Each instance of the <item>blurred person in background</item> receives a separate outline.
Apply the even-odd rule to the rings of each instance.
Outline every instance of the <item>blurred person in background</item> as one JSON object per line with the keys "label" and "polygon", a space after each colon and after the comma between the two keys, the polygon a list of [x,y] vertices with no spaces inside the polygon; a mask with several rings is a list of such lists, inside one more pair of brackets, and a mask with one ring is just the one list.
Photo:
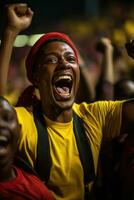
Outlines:
{"label": "blurred person in background", "polygon": [[17,200],[24,200],[28,199],[31,200],[51,200],[53,199],[51,194],[45,186],[43,182],[33,174],[28,173],[24,171],[19,168],[14,164],[14,160],[16,156],[16,154],[18,143],[21,133],[21,126],[19,125],[15,110],[14,109],[5,98],[1,97],[0,98],[0,199],[4,200],[8,200],[12,199]]}
{"label": "blurred person in background", "polygon": [[[98,167],[98,175],[95,187],[95,191],[96,199],[100,199],[100,198],[108,200],[109,199],[129,199],[133,199],[134,172],[133,167],[134,146],[133,141],[134,137],[129,135],[128,136],[126,132],[125,134],[121,136],[110,141],[108,141],[102,145],[102,148],[100,152],[100,157]],[[129,77],[127,72],[122,74],[121,73],[118,77],[118,81],[114,80],[115,76],[114,75],[115,71],[114,70],[114,61],[112,61],[111,64],[111,69],[112,67],[114,73],[112,73],[113,81],[110,86],[113,92],[109,95],[109,100],[123,100],[127,99],[134,98],[134,84],[133,80]],[[133,59],[133,50],[134,44],[132,40],[131,42],[127,43],[126,46],[129,57],[130,55]],[[110,54],[110,61],[113,60],[113,53],[116,54],[116,49],[115,52],[114,52]],[[100,82],[100,86],[102,87],[104,82]],[[102,96],[105,100],[105,95],[103,96],[104,93],[102,92]],[[99,94],[98,99],[101,98]],[[96,50],[102,49],[102,47]],[[114,45],[113,47],[113,51],[114,51]],[[106,69],[108,66],[107,64]],[[100,41],[99,44],[100,46]]]}

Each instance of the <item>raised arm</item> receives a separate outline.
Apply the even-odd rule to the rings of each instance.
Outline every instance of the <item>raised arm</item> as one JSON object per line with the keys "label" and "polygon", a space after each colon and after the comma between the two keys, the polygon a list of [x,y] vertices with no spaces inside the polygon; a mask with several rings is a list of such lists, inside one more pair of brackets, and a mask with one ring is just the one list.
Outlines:
{"label": "raised arm", "polygon": [[114,74],[113,57],[113,47],[111,43],[111,40],[108,38],[103,37],[97,42],[96,46],[96,50],[102,54],[101,72],[101,76],[96,88],[96,99],[102,100],[112,100],[114,97],[114,91],[113,93],[114,85]]}
{"label": "raised arm", "polygon": [[4,95],[6,90],[7,79],[8,71],[9,66],[12,52],[14,42],[18,34],[22,31],[26,29],[30,26],[32,19],[33,15],[33,11],[27,6],[27,4],[20,3],[18,4],[10,4],[6,6],[6,15],[7,19],[5,27],[3,31],[2,36],[0,50],[0,95]]}

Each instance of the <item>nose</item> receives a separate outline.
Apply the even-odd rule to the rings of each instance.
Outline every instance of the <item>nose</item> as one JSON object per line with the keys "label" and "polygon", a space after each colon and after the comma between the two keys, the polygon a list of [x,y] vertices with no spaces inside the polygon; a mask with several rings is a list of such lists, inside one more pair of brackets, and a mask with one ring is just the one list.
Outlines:
{"label": "nose", "polygon": [[59,59],[58,66],[61,68],[70,68],[70,63],[64,58],[66,57],[62,57]]}

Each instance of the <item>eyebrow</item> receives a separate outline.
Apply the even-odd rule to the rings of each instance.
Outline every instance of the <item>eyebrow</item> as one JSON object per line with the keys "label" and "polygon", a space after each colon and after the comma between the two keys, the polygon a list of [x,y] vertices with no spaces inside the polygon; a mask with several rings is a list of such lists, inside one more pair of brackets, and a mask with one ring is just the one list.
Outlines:
{"label": "eyebrow", "polygon": [[[59,55],[59,53],[57,52],[52,52],[54,51],[48,53],[44,53],[45,56],[54,55]],[[73,52],[68,51],[63,53],[66,55],[74,55],[76,57],[74,52],[72,51]]]}

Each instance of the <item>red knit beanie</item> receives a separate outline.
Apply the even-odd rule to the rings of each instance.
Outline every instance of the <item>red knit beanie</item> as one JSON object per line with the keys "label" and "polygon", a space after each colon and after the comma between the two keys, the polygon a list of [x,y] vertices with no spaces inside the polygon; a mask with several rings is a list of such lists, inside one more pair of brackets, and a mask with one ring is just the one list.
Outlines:
{"label": "red knit beanie", "polygon": [[27,76],[30,82],[33,82],[33,63],[34,65],[36,55],[41,46],[47,42],[48,41],[54,39],[60,39],[66,42],[73,50],[77,59],[77,63],[78,61],[78,54],[77,50],[75,46],[68,36],[66,34],[57,32],[52,32],[45,34],[34,44],[29,53],[26,59],[26,68]]}

